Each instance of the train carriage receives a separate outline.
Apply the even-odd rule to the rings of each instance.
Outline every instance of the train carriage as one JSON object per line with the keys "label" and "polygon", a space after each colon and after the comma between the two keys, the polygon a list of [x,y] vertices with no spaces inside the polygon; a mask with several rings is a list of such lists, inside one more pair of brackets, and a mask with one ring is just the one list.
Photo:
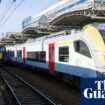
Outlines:
{"label": "train carriage", "polygon": [[0,44],[0,66],[2,66],[6,59],[6,50],[4,45]]}
{"label": "train carriage", "polygon": [[3,52],[0,48],[0,66],[2,64],[3,60]]}
{"label": "train carriage", "polygon": [[101,25],[103,26],[103,24],[99,23],[96,23],[85,26],[83,29],[77,29],[69,30],[69,35],[67,31],[64,31],[49,35],[35,39],[31,40],[29,40],[25,43],[23,44],[19,44],[10,46],[6,46],[7,51],[11,52],[13,55],[10,57],[12,62],[17,62],[25,66],[29,66],[33,68],[39,68],[50,73],[51,74],[55,74],[70,75],[80,77],[101,77],[104,75],[105,71],[105,46],[104,42],[105,40],[105,32]]}

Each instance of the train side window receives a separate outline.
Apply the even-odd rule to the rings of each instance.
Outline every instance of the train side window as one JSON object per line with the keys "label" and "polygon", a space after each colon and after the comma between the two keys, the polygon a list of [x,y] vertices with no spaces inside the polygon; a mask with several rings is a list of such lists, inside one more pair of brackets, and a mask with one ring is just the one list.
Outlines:
{"label": "train side window", "polygon": [[88,46],[82,41],[75,41],[74,43],[74,47],[75,51],[81,54],[90,58],[91,58],[91,56]]}
{"label": "train side window", "polygon": [[30,60],[38,62],[46,62],[46,52],[45,51],[42,51],[38,52],[27,52],[27,60]]}
{"label": "train side window", "polygon": [[31,58],[31,53],[29,52],[27,52],[27,58],[29,61],[32,57]]}
{"label": "train side window", "polygon": [[18,50],[17,53],[17,55],[18,57],[22,57],[22,50]]}
{"label": "train side window", "polygon": [[35,52],[34,54],[34,58],[32,59],[36,59],[34,60],[39,61],[40,57],[40,53],[39,52]]}
{"label": "train side window", "polygon": [[40,60],[44,62],[46,61],[46,52],[42,51],[41,53],[40,51]]}
{"label": "train side window", "polygon": [[8,51],[8,54],[10,57],[14,57],[14,51]]}
{"label": "train side window", "polygon": [[69,62],[69,46],[65,46],[63,47],[59,47],[59,61],[64,62]]}
{"label": "train side window", "polygon": [[27,58],[28,60],[32,60],[36,59],[35,52],[27,52]]}

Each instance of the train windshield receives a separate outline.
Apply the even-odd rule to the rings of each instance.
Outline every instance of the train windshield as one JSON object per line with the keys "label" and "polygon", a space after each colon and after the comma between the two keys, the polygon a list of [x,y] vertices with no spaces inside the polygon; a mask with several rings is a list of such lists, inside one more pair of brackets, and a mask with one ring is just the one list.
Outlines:
{"label": "train windshield", "polygon": [[99,30],[100,33],[104,41],[105,44],[105,30]]}

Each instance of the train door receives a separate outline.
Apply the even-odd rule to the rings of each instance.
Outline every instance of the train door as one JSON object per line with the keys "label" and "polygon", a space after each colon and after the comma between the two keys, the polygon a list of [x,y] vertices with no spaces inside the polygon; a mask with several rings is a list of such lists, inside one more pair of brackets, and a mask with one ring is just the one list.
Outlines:
{"label": "train door", "polygon": [[23,47],[23,66],[25,66],[26,62],[26,49],[27,48]]}
{"label": "train door", "polygon": [[52,42],[52,44],[49,44],[49,72],[50,74],[54,74],[55,68],[55,46]]}

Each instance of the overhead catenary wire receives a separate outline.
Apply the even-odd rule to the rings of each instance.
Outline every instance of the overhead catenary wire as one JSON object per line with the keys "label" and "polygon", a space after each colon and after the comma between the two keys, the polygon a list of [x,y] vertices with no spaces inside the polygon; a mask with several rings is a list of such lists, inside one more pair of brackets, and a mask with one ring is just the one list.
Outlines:
{"label": "overhead catenary wire", "polygon": [[0,28],[4,25],[13,14],[17,9],[25,0],[21,0],[16,6],[10,13],[2,22],[0,25]]}
{"label": "overhead catenary wire", "polygon": [[11,1],[12,0],[8,0],[7,4],[6,5],[3,10],[2,12],[1,10],[0,17],[1,18],[6,11],[7,10],[9,9],[7,9],[11,4],[10,5]]}
{"label": "overhead catenary wire", "polygon": [[14,4],[13,1],[14,0],[10,1],[12,0],[8,0],[8,1],[3,11],[1,12],[0,17],[0,23],[2,23],[2,22],[6,17],[11,10]]}
{"label": "overhead catenary wire", "polygon": [[[20,1],[16,6],[10,13],[2,22],[1,24],[0,22],[0,28],[4,26],[4,25],[13,14],[17,9],[25,0],[20,0]],[[51,3],[47,5],[47,7],[51,4],[53,3],[54,0],[52,0],[52,2],[49,2]],[[13,2],[16,2],[18,0],[13,0]]]}

